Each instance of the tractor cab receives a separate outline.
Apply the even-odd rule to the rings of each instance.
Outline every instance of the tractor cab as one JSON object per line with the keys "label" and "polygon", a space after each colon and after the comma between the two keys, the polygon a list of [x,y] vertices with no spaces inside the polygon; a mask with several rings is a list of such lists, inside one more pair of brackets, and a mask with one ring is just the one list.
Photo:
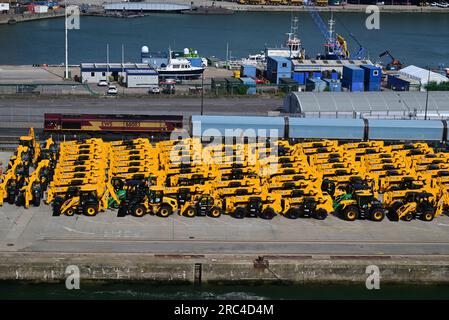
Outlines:
{"label": "tractor cab", "polygon": [[300,211],[302,216],[305,217],[310,217],[314,216],[315,213],[317,208],[317,203],[315,198],[313,197],[304,197],[300,207]]}
{"label": "tractor cab", "polygon": [[116,191],[123,190],[124,188],[125,183],[124,182],[122,179],[115,177],[114,176],[111,180],[111,184],[115,192]]}
{"label": "tractor cab", "polygon": [[351,177],[348,184],[346,185],[345,189],[346,193],[353,194],[359,191],[364,190],[371,190],[371,189],[366,183],[364,180],[357,176],[353,176],[355,177]]}
{"label": "tractor cab", "polygon": [[164,195],[163,191],[161,190],[152,190],[150,189],[148,198],[150,204],[158,204],[162,203]]}
{"label": "tractor cab", "polygon": [[137,201],[141,202],[145,196],[147,192],[147,188],[144,181],[140,180],[128,180],[124,186],[124,189],[126,189],[126,199],[129,200]]}
{"label": "tractor cab", "polygon": [[213,197],[209,195],[203,195],[198,199],[197,204],[197,215],[201,216],[205,216],[208,215],[214,205],[215,202]]}
{"label": "tractor cab", "polygon": [[38,206],[40,205],[40,201],[42,197],[43,193],[43,188],[40,182],[38,181],[34,181],[31,187],[31,190],[33,202],[34,206]]}
{"label": "tractor cab", "polygon": [[247,208],[248,216],[253,217],[258,217],[262,213],[263,205],[261,197],[250,197],[248,202],[247,204]]}
{"label": "tractor cab", "polygon": [[410,177],[405,177],[401,182],[399,186],[399,190],[415,190],[420,189],[424,187],[424,185],[423,181],[418,181]]}
{"label": "tractor cab", "polygon": [[416,202],[418,205],[419,207],[419,204],[429,204],[431,205],[433,199],[433,195],[431,193],[423,192],[409,192],[407,194],[406,193],[405,202]]}
{"label": "tractor cab", "polygon": [[80,190],[80,188],[76,186],[73,186],[68,188],[65,194],[64,199],[65,200],[71,199],[71,198],[79,196]]}
{"label": "tractor cab", "polygon": [[375,198],[371,190],[363,189],[359,189],[352,194],[348,194],[344,195],[334,203],[334,209],[338,210],[342,214],[344,219],[349,221],[353,221],[357,219],[369,219],[373,221],[382,221],[385,216],[385,211],[380,201]]}
{"label": "tractor cab", "polygon": [[283,157],[281,156],[286,156],[288,152],[288,149],[285,147],[281,145],[280,144],[277,148],[278,156]]}
{"label": "tractor cab", "polygon": [[33,137],[29,136],[23,136],[19,138],[19,145],[30,148],[33,148],[34,146],[34,144]]}
{"label": "tractor cab", "polygon": [[178,202],[178,206],[181,207],[187,202],[192,200],[192,195],[189,188],[180,188],[178,191],[176,198]]}
{"label": "tractor cab", "polygon": [[230,180],[240,180],[244,179],[244,177],[243,170],[238,168],[233,168],[231,171],[230,177],[229,175]]}
{"label": "tractor cab", "polygon": [[359,207],[363,212],[367,211],[374,205],[381,205],[380,201],[379,201],[375,198],[371,192],[356,192],[355,197],[356,200]]}

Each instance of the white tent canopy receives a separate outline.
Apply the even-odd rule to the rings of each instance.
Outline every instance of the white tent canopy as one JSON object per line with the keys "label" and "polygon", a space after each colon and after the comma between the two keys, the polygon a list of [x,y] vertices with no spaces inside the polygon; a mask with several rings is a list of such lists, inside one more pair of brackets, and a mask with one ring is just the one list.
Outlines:
{"label": "white tent canopy", "polygon": [[400,75],[405,76],[403,77],[414,79],[420,81],[422,88],[427,84],[429,78],[431,83],[432,82],[436,82],[438,83],[445,82],[449,81],[449,79],[443,75],[440,74],[432,71],[430,71],[430,76],[429,74],[429,70],[425,69],[412,65],[411,65],[399,70]]}

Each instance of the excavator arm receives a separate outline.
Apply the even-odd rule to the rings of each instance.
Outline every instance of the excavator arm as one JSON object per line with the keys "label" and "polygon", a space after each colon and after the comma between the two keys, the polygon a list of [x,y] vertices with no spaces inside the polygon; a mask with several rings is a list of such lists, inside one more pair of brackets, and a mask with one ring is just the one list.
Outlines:
{"label": "excavator arm", "polygon": [[337,40],[340,45],[342,48],[344,54],[346,58],[348,58],[350,57],[350,53],[348,47],[347,42],[341,35],[337,35]]}
{"label": "excavator arm", "polygon": [[416,212],[417,204],[416,202],[409,202],[402,206],[397,210],[397,215],[399,219],[403,218],[404,217],[408,214],[412,214],[415,210]]}

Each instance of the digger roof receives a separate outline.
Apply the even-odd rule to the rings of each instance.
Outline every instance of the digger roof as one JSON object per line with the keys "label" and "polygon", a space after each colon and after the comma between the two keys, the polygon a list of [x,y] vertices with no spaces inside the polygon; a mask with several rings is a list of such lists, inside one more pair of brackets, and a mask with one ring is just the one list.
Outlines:
{"label": "digger roof", "polygon": [[418,198],[428,198],[433,197],[433,194],[426,192],[407,192],[406,195],[406,197],[411,198],[409,197]]}

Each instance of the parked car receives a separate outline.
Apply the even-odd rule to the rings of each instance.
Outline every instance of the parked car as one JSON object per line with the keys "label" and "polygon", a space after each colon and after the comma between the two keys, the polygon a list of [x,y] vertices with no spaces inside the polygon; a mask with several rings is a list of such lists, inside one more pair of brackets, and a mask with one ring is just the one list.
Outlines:
{"label": "parked car", "polygon": [[150,87],[148,93],[151,94],[160,94],[161,90],[159,86],[152,86],[154,87]]}
{"label": "parked car", "polygon": [[115,86],[109,86],[108,91],[107,89],[107,94],[112,95],[116,95],[118,92],[117,87]]}
{"label": "parked car", "polygon": [[163,87],[162,93],[163,92],[165,94],[175,94],[175,85],[173,84],[165,84]]}
{"label": "parked car", "polygon": [[109,85],[107,81],[104,79],[102,79],[96,84],[101,87],[105,87]]}

